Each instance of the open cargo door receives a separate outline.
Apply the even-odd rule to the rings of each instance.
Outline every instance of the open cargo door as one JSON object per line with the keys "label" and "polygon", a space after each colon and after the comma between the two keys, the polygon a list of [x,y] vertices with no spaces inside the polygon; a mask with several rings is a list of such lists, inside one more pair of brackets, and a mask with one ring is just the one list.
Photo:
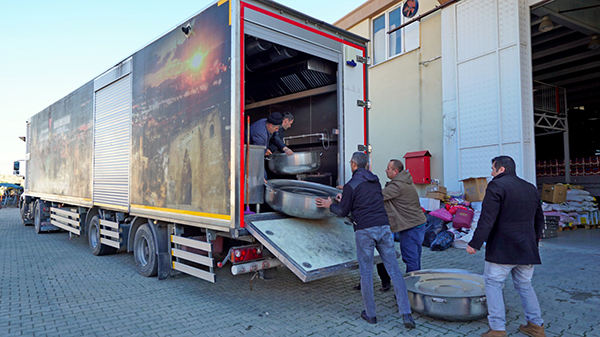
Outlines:
{"label": "open cargo door", "polygon": [[354,152],[359,151],[360,145],[368,145],[368,141],[366,136],[367,130],[367,121],[366,108],[367,104],[365,75],[366,77],[366,65],[359,60],[360,57],[366,57],[364,49],[360,49],[353,46],[346,45],[343,50],[344,54],[344,62],[342,67],[343,77],[342,83],[343,97],[343,123],[340,136],[343,140],[343,150],[339,168],[340,172],[344,172],[344,176],[340,184],[347,182],[352,176],[351,168],[348,164]]}
{"label": "open cargo door", "polygon": [[272,213],[246,217],[247,230],[297,276],[304,282],[307,282],[342,273],[350,269],[358,268],[353,227],[350,221],[338,217],[319,220],[313,220],[294,218],[285,218],[281,215]]}

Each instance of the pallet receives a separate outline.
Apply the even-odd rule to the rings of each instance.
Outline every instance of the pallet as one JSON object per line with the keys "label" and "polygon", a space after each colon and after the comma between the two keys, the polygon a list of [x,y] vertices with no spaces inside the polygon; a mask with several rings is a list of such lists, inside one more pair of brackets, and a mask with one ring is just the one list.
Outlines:
{"label": "pallet", "polygon": [[600,225],[596,224],[592,225],[586,224],[580,224],[578,225],[574,225],[562,227],[559,227],[558,229],[559,233],[560,231],[564,231],[580,229],[594,229],[599,228]]}

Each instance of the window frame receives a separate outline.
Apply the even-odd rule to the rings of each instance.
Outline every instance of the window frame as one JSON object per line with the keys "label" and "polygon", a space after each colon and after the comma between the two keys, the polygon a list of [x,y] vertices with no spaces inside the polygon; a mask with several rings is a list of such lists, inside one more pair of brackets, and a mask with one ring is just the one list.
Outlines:
{"label": "window frame", "polygon": [[[416,21],[414,24],[418,25],[418,42],[415,47],[409,50],[406,47],[406,38],[405,27],[397,31],[401,36],[401,52],[390,56],[390,41],[391,35],[386,33],[390,30],[389,25],[389,21],[390,13],[396,10],[400,10],[401,25],[414,19],[415,18],[406,18],[402,13],[402,7],[406,1],[403,1],[398,4],[382,12],[382,13],[371,18],[370,22],[371,42],[371,53],[373,62],[373,66],[383,63],[389,60],[417,49],[420,48],[420,22]],[[375,35],[374,26],[375,20],[379,19],[384,16],[384,25],[385,29],[384,34],[385,34],[383,56],[379,62],[375,63]]]}

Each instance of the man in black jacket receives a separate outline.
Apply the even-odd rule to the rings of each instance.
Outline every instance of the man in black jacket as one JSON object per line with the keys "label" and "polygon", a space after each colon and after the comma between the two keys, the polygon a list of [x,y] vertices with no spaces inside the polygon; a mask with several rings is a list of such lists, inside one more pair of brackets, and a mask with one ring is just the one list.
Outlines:
{"label": "man in black jacket", "polygon": [[411,310],[406,286],[397,261],[393,238],[383,200],[382,189],[377,176],[366,169],[368,161],[367,155],[361,152],[355,152],[351,158],[352,179],[344,185],[342,194],[337,196],[338,205],[332,204],[331,198],[324,199],[316,198],[316,206],[328,208],[332,212],[340,216],[347,216],[351,211],[353,216],[356,246],[361,279],[361,290],[365,308],[360,315],[363,319],[372,324],[376,324],[376,312],[373,289],[373,277],[374,249],[376,248],[393,283],[400,314],[403,318],[405,328],[415,328],[415,323],[411,315]]}
{"label": "man in black jacket", "polygon": [[504,282],[509,273],[512,275],[514,287],[520,296],[528,325],[520,325],[519,330],[529,336],[545,336],[540,306],[535,292],[531,284],[535,264],[541,264],[538,246],[542,233],[544,221],[539,192],[535,186],[516,176],[514,159],[507,156],[500,156],[492,159],[492,180],[488,185],[482,206],[482,212],[472,240],[467,247],[467,253],[473,254],[480,250],[484,242],[487,242],[486,247],[484,275],[490,330],[482,335],[483,337],[506,336],[505,327],[505,309],[502,291]]}

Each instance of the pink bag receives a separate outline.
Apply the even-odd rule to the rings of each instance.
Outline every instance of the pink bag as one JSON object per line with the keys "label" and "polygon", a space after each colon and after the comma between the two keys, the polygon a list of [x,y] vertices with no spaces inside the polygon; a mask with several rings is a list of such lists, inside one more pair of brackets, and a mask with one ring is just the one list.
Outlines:
{"label": "pink bag", "polygon": [[458,208],[455,215],[453,222],[453,228],[470,228],[474,213],[472,210],[468,209]]}
{"label": "pink bag", "polygon": [[452,215],[452,214],[445,209],[443,208],[441,208],[428,213],[432,216],[434,216],[445,221],[445,222],[449,222],[453,220]]}

